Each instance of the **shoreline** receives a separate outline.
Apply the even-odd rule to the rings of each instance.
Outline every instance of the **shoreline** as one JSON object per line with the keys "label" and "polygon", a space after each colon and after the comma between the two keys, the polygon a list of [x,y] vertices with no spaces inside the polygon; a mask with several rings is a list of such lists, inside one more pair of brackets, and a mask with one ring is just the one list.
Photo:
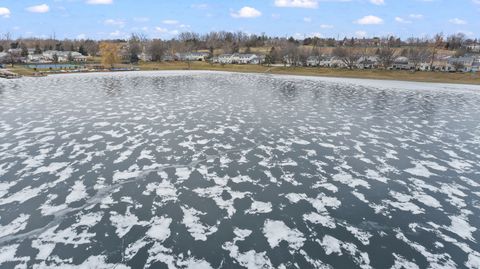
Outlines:
{"label": "shoreline", "polygon": [[43,77],[41,76],[35,76],[34,73],[42,73],[46,75],[91,74],[120,73],[156,71],[202,71],[219,72],[240,73],[295,76],[347,79],[376,80],[375,81],[428,83],[460,85],[480,85],[480,73],[461,73],[419,72],[383,70],[361,70],[357,69],[353,70],[323,68],[313,67],[289,67],[253,65],[213,65],[202,62],[193,62],[188,69],[187,63],[180,62],[176,63],[142,63],[136,67],[140,70],[134,71],[101,71],[51,72],[53,73],[39,71],[35,72],[25,68],[18,67],[12,70],[8,70],[19,74],[25,77]]}
{"label": "shoreline", "polygon": [[[366,87],[371,87],[383,90],[407,90],[438,91],[449,91],[457,93],[463,92],[467,92],[480,94],[480,85],[470,84],[425,82],[394,80],[383,80],[364,78],[349,78],[318,76],[307,76],[291,74],[274,74],[239,72],[208,70],[142,70],[136,71],[121,72],[117,71],[113,72],[106,72],[60,73],[50,75],[54,77],[95,76],[99,77],[116,76],[135,76],[140,75],[148,77],[161,76],[167,77],[172,76],[192,75],[215,74],[219,75],[223,74],[228,75],[239,74],[272,77],[288,80],[307,80],[321,82],[345,84],[358,85]],[[25,77],[33,80],[42,78]]]}

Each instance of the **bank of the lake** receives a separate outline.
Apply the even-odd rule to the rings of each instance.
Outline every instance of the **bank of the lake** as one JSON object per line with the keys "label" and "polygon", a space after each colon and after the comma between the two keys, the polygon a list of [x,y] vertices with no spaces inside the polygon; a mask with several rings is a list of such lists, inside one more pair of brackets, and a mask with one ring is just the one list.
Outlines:
{"label": "bank of the lake", "polygon": [[[393,70],[361,70],[357,69],[353,70],[328,68],[308,67],[295,67],[273,66],[251,65],[229,65],[211,64],[204,62],[165,62],[159,63],[151,62],[145,63],[141,62],[137,67],[142,71],[163,70],[199,70],[222,71],[248,73],[266,73],[288,75],[315,76],[349,78],[357,78],[383,80],[393,80],[423,82],[447,83],[460,84],[469,84],[480,85],[480,74],[476,73],[456,73],[434,72],[416,72]],[[7,68],[11,71],[24,76],[33,76],[40,72],[47,73],[63,73],[58,70],[47,70],[38,69],[36,70],[19,65],[12,68]],[[129,65],[117,65],[120,67],[132,67]]]}

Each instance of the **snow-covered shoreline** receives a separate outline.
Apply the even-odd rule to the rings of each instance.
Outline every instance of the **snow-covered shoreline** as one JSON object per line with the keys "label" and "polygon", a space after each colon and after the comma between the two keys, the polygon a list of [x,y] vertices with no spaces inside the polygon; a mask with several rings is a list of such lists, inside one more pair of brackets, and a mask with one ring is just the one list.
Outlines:
{"label": "snow-covered shoreline", "polygon": [[118,76],[160,76],[198,75],[211,74],[218,75],[222,74],[229,75],[243,75],[277,77],[275,78],[294,80],[304,80],[335,83],[350,84],[360,86],[371,87],[383,89],[419,90],[445,90],[464,91],[480,93],[480,85],[468,84],[439,83],[435,82],[424,82],[397,80],[376,79],[364,78],[352,78],[320,76],[310,76],[279,74],[255,73],[222,71],[204,70],[161,70],[157,71],[143,71],[121,72],[82,73],[54,74],[41,78],[25,78],[28,79],[47,79],[53,77],[58,78],[58,77],[87,76],[105,77]]}

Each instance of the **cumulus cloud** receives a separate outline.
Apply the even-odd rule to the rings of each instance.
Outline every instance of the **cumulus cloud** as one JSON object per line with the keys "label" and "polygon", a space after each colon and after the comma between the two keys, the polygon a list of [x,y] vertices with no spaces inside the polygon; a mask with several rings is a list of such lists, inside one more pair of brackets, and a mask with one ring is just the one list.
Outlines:
{"label": "cumulus cloud", "polygon": [[395,21],[399,23],[408,24],[409,24],[413,22],[400,17],[395,17]]}
{"label": "cumulus cloud", "polygon": [[423,17],[423,15],[421,14],[410,14],[409,17],[415,19],[422,19]]}
{"label": "cumulus cloud", "polygon": [[104,24],[107,25],[120,27],[124,27],[125,26],[125,22],[121,20],[112,19],[108,19],[104,21]]}
{"label": "cumulus cloud", "polygon": [[180,34],[178,30],[170,30],[166,28],[160,27],[155,27],[155,31],[159,34],[161,35],[165,35],[169,36],[168,35],[172,36]]}
{"label": "cumulus cloud", "polygon": [[4,7],[0,7],[0,17],[7,18],[9,18],[11,14],[10,10],[8,8]]}
{"label": "cumulus cloud", "polygon": [[252,7],[247,6],[242,8],[237,12],[235,12],[231,13],[231,16],[235,18],[253,18],[258,17],[262,15],[262,13],[256,9]]}
{"label": "cumulus cloud", "polygon": [[371,15],[368,15],[355,21],[355,23],[362,25],[375,25],[382,24],[384,20],[379,17]]}
{"label": "cumulus cloud", "polygon": [[45,13],[49,12],[50,9],[48,5],[46,4],[40,4],[42,5],[37,5],[28,7],[26,10],[33,13]]}
{"label": "cumulus cloud", "polygon": [[384,0],[370,0],[371,3],[377,5],[384,5],[385,4]]}
{"label": "cumulus cloud", "polygon": [[87,0],[86,3],[92,5],[106,5],[113,4],[113,0]]}
{"label": "cumulus cloud", "polygon": [[450,19],[449,22],[453,24],[460,25],[464,25],[468,23],[465,20],[457,18],[452,18],[454,19]]}
{"label": "cumulus cloud", "polygon": [[275,0],[275,6],[280,7],[285,7],[304,8],[317,8],[318,6],[318,0]]}
{"label": "cumulus cloud", "polygon": [[322,24],[321,23],[320,28],[325,29],[330,29],[335,27],[332,25],[326,24]]}

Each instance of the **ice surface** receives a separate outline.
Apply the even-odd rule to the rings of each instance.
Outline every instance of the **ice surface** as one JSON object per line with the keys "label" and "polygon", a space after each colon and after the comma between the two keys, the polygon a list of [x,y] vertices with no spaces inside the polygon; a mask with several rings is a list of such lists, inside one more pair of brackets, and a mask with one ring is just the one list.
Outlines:
{"label": "ice surface", "polygon": [[0,81],[0,268],[243,268],[480,268],[478,223],[480,214],[480,147],[480,88],[476,86],[329,78],[312,78],[263,74],[234,74],[222,72],[175,72],[82,74]]}

